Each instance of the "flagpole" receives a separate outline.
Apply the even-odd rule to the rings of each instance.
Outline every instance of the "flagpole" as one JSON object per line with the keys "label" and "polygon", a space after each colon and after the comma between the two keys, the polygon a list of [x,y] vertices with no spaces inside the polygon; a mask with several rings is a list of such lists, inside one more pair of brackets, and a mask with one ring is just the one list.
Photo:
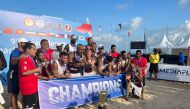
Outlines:
{"label": "flagpole", "polygon": [[145,48],[145,55],[146,53],[146,44],[147,46],[146,41],[146,26],[144,29],[144,36]]}

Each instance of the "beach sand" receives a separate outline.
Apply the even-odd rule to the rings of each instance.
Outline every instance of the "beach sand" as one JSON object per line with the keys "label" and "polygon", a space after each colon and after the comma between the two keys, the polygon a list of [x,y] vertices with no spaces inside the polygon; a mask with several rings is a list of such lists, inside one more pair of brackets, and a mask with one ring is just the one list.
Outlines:
{"label": "beach sand", "polygon": [[[170,81],[158,80],[159,81],[151,80],[152,81],[147,80],[146,82],[145,93],[145,99],[143,99],[129,98],[129,101],[125,101],[121,96],[121,98],[117,98],[111,99],[106,102],[106,105],[107,109],[190,109],[190,83],[186,83]],[[71,108],[69,109],[97,109],[98,105],[98,103],[92,103],[94,104],[89,104],[77,107]],[[10,103],[10,95],[8,95],[6,89],[5,92],[3,95],[4,99],[5,97],[6,102],[7,103],[2,106],[0,106],[0,109],[9,109]],[[20,109],[22,107],[20,102],[19,101],[19,105]],[[4,87],[5,89],[7,88],[5,87]]]}

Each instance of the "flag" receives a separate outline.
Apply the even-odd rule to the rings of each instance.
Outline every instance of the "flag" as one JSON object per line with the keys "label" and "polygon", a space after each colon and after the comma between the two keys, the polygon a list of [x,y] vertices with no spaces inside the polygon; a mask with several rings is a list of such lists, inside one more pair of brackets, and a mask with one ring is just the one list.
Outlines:
{"label": "flag", "polygon": [[132,36],[131,35],[131,32],[129,30],[128,32],[128,37]]}
{"label": "flag", "polygon": [[90,24],[90,22],[89,18],[86,18],[86,23],[89,24]]}
{"label": "flag", "polygon": [[47,34],[45,33],[39,33],[36,35],[41,36],[47,36]]}
{"label": "flag", "polygon": [[84,24],[83,22],[83,24],[75,28],[75,30],[79,32],[84,33],[92,34],[92,25],[90,24]]}
{"label": "flag", "polygon": [[118,24],[120,31],[122,28],[122,24]]}
{"label": "flag", "polygon": [[59,34],[59,38],[64,38],[64,34]]}
{"label": "flag", "polygon": [[4,28],[4,32],[3,30],[4,34],[12,34],[13,33],[13,29],[11,28]]}
{"label": "flag", "polygon": [[31,36],[35,36],[37,34],[34,32],[28,31],[26,32],[25,33],[25,34]]}
{"label": "flag", "polygon": [[102,29],[103,29],[101,25],[100,25],[98,29],[98,31],[102,31]]}
{"label": "flag", "polygon": [[24,31],[19,29],[20,30],[16,30],[16,34],[24,34]]}
{"label": "flag", "polygon": [[79,22],[79,19],[77,18],[76,17],[75,22]]}

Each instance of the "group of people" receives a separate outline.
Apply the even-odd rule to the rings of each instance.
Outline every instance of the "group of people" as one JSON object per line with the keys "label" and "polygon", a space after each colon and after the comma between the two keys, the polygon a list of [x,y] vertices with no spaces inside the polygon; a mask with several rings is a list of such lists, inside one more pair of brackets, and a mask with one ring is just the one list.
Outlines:
{"label": "group of people", "polygon": [[[70,43],[63,48],[63,44],[56,44],[57,49],[55,50],[49,48],[49,43],[47,39],[42,39],[40,43],[41,47],[37,49],[35,44],[21,37],[18,41],[18,47],[13,50],[10,56],[10,64],[8,76],[9,80],[8,90],[11,95],[11,103],[12,109],[17,109],[17,98],[20,91],[22,95],[22,100],[24,108],[32,108],[37,109],[39,108],[38,93],[38,79],[50,80],[53,78],[69,78],[85,76],[92,76],[96,75],[109,76],[113,76],[123,72],[128,72],[126,75],[127,85],[127,89],[126,100],[128,99],[129,93],[131,89],[133,94],[143,98],[144,93],[145,79],[146,74],[145,70],[147,66],[147,62],[146,58],[142,57],[142,53],[140,49],[136,51],[136,57],[131,59],[130,54],[125,51],[117,52],[116,45],[111,45],[111,52],[104,52],[104,46],[100,45],[97,52],[97,46],[92,37],[89,37],[87,41],[88,43],[87,45],[77,44],[77,36],[73,35],[72,34]],[[141,88],[140,93],[143,94],[139,94],[138,88]]]}

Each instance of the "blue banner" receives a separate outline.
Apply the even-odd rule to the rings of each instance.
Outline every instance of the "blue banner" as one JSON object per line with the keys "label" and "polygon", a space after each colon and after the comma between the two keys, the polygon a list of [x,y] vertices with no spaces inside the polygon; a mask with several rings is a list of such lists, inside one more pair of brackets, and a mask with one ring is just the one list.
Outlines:
{"label": "blue banner", "polygon": [[[9,63],[10,53],[18,46],[18,42],[17,44],[19,38],[24,37],[29,41],[33,42],[37,47],[40,47],[40,40],[42,39],[46,39],[48,40],[50,44],[50,48],[55,49],[56,44],[62,43],[64,46],[68,43],[70,42],[70,37],[73,33],[74,34],[78,36],[77,44],[87,44],[86,39],[88,37],[92,34],[92,26],[89,24],[85,24],[77,22],[68,21],[61,18],[54,17],[42,15],[41,16],[37,16],[28,14],[12,12],[8,11],[0,10],[0,49],[4,54],[7,61],[7,63]],[[1,79],[3,83],[6,83],[6,77],[8,69],[8,68],[1,72],[0,73],[0,81]]]}
{"label": "blue banner", "polygon": [[99,76],[94,76],[77,78],[65,79],[59,79],[47,81],[39,80],[38,82],[38,86],[40,106],[41,109],[64,109],[64,108],[76,106],[99,101],[99,92],[103,90],[107,92],[107,98],[111,98],[118,97],[125,95],[126,91],[126,87],[125,74],[119,74],[121,75],[107,77],[106,75],[105,77]]}

